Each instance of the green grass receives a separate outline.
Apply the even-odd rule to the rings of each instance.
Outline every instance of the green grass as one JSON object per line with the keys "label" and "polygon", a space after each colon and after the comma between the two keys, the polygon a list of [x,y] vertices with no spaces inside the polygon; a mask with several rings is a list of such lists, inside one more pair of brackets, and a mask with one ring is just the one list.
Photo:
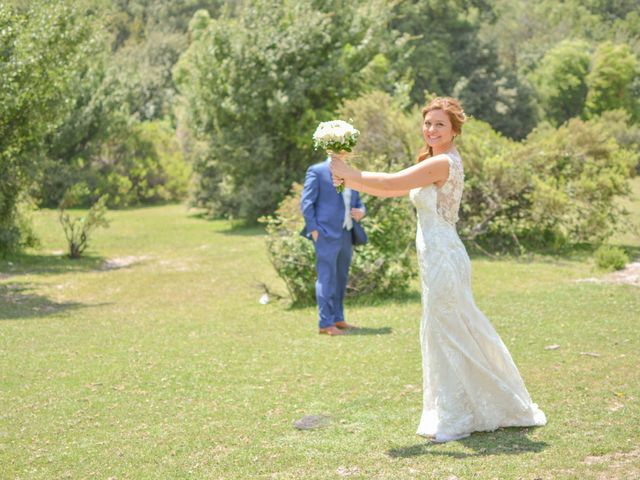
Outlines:
{"label": "green grass", "polygon": [[[640,289],[628,286],[576,283],[574,279],[600,275],[589,262],[537,257],[526,261],[474,259],[473,287],[479,307],[488,315],[512,353],[533,398],[548,415],[548,426],[480,433],[458,442],[436,446],[414,435],[421,411],[421,372],[418,334],[420,303],[417,283],[404,299],[351,301],[347,308],[348,320],[366,327],[364,334],[333,338],[317,335],[315,308],[289,309],[284,302],[259,305],[259,281],[285,293],[266,256],[262,229],[237,229],[225,222],[208,222],[179,205],[108,213],[112,228],[98,231],[85,260],[71,261],[60,256],[65,244],[54,211],[39,212],[35,224],[45,247],[0,263],[0,477],[28,479],[72,478],[175,479],[324,479],[341,478],[382,479],[481,479],[638,478],[640,474],[640,338],[638,332]],[[329,427],[313,431],[297,431],[292,422],[312,413],[331,416]],[[120,269],[102,270],[104,260],[129,256],[144,257],[137,263]],[[550,344],[561,345],[558,350],[544,350]]]}

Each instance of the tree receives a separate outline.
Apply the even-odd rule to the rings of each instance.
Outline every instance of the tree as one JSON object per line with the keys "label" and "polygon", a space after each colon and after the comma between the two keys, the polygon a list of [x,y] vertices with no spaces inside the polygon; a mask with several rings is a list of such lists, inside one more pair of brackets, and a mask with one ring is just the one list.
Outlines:
{"label": "tree", "polygon": [[497,58],[490,48],[477,39],[481,21],[491,23],[494,17],[492,7],[484,0],[411,0],[400,2],[394,9],[391,27],[410,36],[409,48],[398,52],[394,61],[401,69],[411,69],[413,80],[411,99],[415,104],[422,104],[425,99],[425,91],[441,94],[451,94],[453,86],[461,76],[468,76],[481,65],[491,70],[497,67]]}
{"label": "tree", "polygon": [[604,42],[598,46],[594,56],[592,69],[587,78],[587,83],[589,90],[586,106],[589,115],[597,115],[608,110],[623,109],[629,112],[634,120],[640,120],[640,64],[635,56],[626,44],[616,45],[610,42]]}
{"label": "tree", "polygon": [[511,138],[519,140],[524,138],[534,127],[537,122],[536,108],[533,95],[533,90],[513,73],[507,71],[500,67],[492,71],[479,66],[469,77],[460,77],[453,90],[453,95],[461,100],[467,114],[476,118],[490,123],[495,130]]}
{"label": "tree", "polygon": [[636,0],[587,0],[583,2],[589,10],[605,18],[621,19],[627,17],[629,13],[637,12],[638,4]]}
{"label": "tree", "polygon": [[608,38],[618,44],[623,43],[628,44],[636,56],[636,57],[640,57],[640,12],[636,10],[630,12],[623,18],[616,18],[611,27]]}
{"label": "tree", "polygon": [[522,75],[527,75],[534,70],[547,52],[566,39],[579,38],[595,41],[599,41],[598,34],[606,34],[611,23],[611,19],[601,17],[588,9],[583,0],[565,0],[561,2],[554,0],[539,0],[532,2],[525,0],[497,0],[493,3],[497,19],[495,24],[483,23],[481,28],[480,37],[483,41],[495,47],[500,61],[509,71]]}
{"label": "tree", "polygon": [[[100,49],[94,53],[91,63],[75,77],[67,99],[70,107],[60,124],[47,138],[35,195],[40,206],[55,207],[60,203],[63,193],[74,184],[83,183],[90,188],[89,194],[79,201],[86,207],[104,194],[109,193],[109,207],[115,207],[180,199],[187,183],[183,175],[187,166],[174,148],[176,134],[170,120],[174,113],[175,88],[171,76],[171,69],[187,45],[187,31],[178,31],[174,21],[180,23],[178,18],[167,18],[167,12],[173,10],[154,1],[131,1],[112,5],[107,2],[92,0],[106,24],[100,35]],[[192,2],[180,5],[187,11]],[[168,178],[169,172],[176,173],[176,178]]]}
{"label": "tree", "polygon": [[490,123],[498,130],[508,136],[519,139],[524,137],[535,126],[536,118],[531,89],[512,71],[507,71],[501,66],[495,50],[491,44],[480,38],[479,34],[482,24],[492,24],[496,19],[493,7],[487,2],[480,0],[455,1],[451,0],[413,1],[400,2],[394,11],[393,27],[403,34],[409,35],[412,40],[408,45],[413,47],[398,54],[399,58],[394,60],[395,67],[412,71],[413,86],[410,95],[413,103],[422,104],[425,100],[425,92],[441,95],[454,95],[461,99],[468,114]]}
{"label": "tree", "polygon": [[25,237],[19,228],[18,207],[19,200],[26,192],[38,171],[38,159],[41,154],[46,136],[56,128],[71,106],[67,100],[76,74],[84,68],[95,46],[92,37],[92,19],[70,1],[61,0],[54,3],[38,0],[21,9],[0,3],[0,113],[0,218],[0,253],[10,251],[24,244]]}
{"label": "tree", "polygon": [[557,126],[574,117],[580,116],[584,109],[588,91],[587,82],[591,61],[589,44],[585,41],[579,40],[567,40],[548,51],[532,75],[532,79],[546,117],[551,123]]}
{"label": "tree", "polygon": [[337,0],[320,4],[309,0],[298,2],[280,2],[269,0],[259,0],[247,4],[238,18],[225,16],[205,22],[206,12],[195,14],[191,33],[192,43],[174,70],[174,76],[182,93],[189,124],[194,133],[208,142],[210,154],[194,165],[197,181],[196,201],[214,214],[244,218],[252,221],[273,211],[294,182],[302,178],[305,168],[323,154],[311,152],[311,136],[318,123],[330,119],[340,102],[354,96],[363,88],[362,73],[381,50],[388,17],[386,2],[376,1],[345,3]]}

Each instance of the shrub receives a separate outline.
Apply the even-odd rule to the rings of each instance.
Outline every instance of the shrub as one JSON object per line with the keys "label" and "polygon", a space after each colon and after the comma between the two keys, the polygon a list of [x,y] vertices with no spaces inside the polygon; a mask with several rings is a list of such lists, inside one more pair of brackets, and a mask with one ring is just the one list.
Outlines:
{"label": "shrub", "polygon": [[[405,290],[416,273],[415,264],[410,246],[398,241],[395,232],[398,227],[398,219],[405,216],[406,206],[399,204],[386,209],[378,215],[369,212],[362,224],[369,234],[369,244],[355,248],[347,290],[347,296],[374,294],[378,296],[388,296]],[[300,211],[300,201],[303,185],[295,183],[291,192],[281,203],[273,216],[262,217],[259,222],[266,223],[268,256],[277,273],[285,282],[293,305],[309,305],[315,301],[315,284],[316,278],[314,246],[311,241],[299,235],[304,225],[304,219]]]}
{"label": "shrub", "polygon": [[522,143],[515,143],[498,135],[486,124],[471,120],[460,137],[459,146],[465,165],[465,186],[459,230],[464,239],[495,249],[558,248],[568,242],[602,241],[625,225],[625,212],[617,205],[616,198],[629,194],[628,178],[633,175],[638,159],[637,153],[621,147],[597,117],[589,121],[574,119],[557,129],[547,125],[540,126]]}
{"label": "shrub", "polygon": [[623,269],[629,261],[629,258],[625,252],[621,248],[608,245],[602,245],[594,252],[594,257],[597,267],[603,270],[610,271]]}
{"label": "shrub", "polygon": [[65,194],[59,208],[59,219],[65,234],[68,244],[70,258],[79,258],[88,246],[89,237],[97,227],[102,227],[107,228],[109,224],[105,216],[107,211],[106,204],[108,198],[107,194],[100,197],[96,203],[91,206],[87,215],[73,218],[67,213],[66,209],[72,206],[82,198],[86,196],[86,186],[80,184],[68,190]]}
{"label": "shrub", "polygon": [[105,146],[101,154],[92,160],[92,170],[89,176],[93,191],[92,200],[106,194],[110,195],[109,206],[122,207],[140,204],[154,204],[184,199],[187,193],[190,170],[188,165],[185,161],[175,132],[166,121],[141,122],[131,129],[131,133],[122,138],[115,138],[112,143]]}
{"label": "shrub", "polygon": [[100,142],[87,152],[87,158],[78,157],[71,160],[48,159],[45,163],[44,172],[39,193],[41,206],[56,206],[62,201],[61,194],[74,185],[85,184],[88,188],[85,195],[77,200],[77,206],[88,207],[104,195],[108,195],[108,206],[114,208],[133,206],[143,204],[155,204],[181,200],[187,196],[190,172],[190,168],[185,159],[175,131],[167,121],[148,121],[115,128],[109,137]]}
{"label": "shrub", "polygon": [[24,194],[18,196],[18,199],[10,215],[0,218],[0,257],[4,257],[28,247],[33,247],[39,244],[38,237],[35,235],[30,218],[30,213],[33,208],[32,201]]}

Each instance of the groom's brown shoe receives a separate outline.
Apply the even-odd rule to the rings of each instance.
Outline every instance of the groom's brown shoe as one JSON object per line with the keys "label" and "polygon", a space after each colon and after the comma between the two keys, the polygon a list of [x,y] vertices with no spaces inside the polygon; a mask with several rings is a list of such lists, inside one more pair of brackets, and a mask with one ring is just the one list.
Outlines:
{"label": "groom's brown shoe", "polygon": [[344,321],[337,321],[339,322],[335,322],[335,325],[338,329],[343,330],[347,330],[358,329],[359,327],[348,323]]}
{"label": "groom's brown shoe", "polygon": [[319,334],[326,334],[330,336],[344,335],[346,333],[341,330],[337,328],[334,326],[329,326],[331,327],[320,328],[319,330]]}

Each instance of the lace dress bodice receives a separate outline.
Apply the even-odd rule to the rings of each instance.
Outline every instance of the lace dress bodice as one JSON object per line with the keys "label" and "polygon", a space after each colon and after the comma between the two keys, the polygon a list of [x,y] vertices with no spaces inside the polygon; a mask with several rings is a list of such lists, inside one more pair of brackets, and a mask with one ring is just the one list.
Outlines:
{"label": "lace dress bodice", "polygon": [[[446,264],[453,262],[464,275],[466,279],[469,274],[469,261],[466,250],[457,233],[455,226],[458,220],[458,215],[464,187],[464,172],[461,158],[456,149],[446,154],[449,162],[449,174],[445,183],[440,188],[434,184],[410,190],[410,198],[417,210],[417,221],[416,244],[420,268],[424,282],[423,287],[424,293],[428,292],[428,285],[433,283],[427,281],[427,272],[431,275],[436,273]],[[437,259],[449,259],[445,264]]]}
{"label": "lace dress bodice", "polygon": [[433,184],[423,187],[412,189],[410,193],[410,198],[417,209],[419,214],[426,215],[432,214],[437,216],[454,227],[459,218],[458,213],[463,192],[464,184],[464,173],[461,159],[456,149],[446,155],[449,162],[449,174],[445,183],[440,188]]}

